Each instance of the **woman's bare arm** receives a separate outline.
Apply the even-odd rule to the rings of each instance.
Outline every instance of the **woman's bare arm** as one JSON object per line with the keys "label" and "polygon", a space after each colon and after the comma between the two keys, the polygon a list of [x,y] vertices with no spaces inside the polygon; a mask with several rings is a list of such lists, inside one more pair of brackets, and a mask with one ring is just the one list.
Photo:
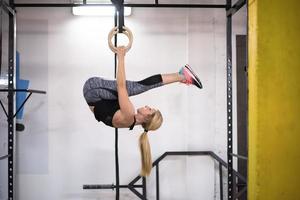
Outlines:
{"label": "woman's bare arm", "polygon": [[127,89],[126,84],[125,63],[125,55],[126,51],[124,47],[118,47],[117,55],[118,57],[118,63],[117,78],[117,82],[118,98],[120,109],[116,114],[116,119],[114,119],[114,123],[118,123],[114,125],[121,126],[127,126],[133,123],[135,111],[134,107],[129,98]]}

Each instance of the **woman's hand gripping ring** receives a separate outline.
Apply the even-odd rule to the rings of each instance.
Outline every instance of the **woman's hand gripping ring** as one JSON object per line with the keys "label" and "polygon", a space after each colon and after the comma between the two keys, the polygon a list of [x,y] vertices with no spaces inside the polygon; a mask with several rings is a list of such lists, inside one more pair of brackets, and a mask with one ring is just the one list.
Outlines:
{"label": "woman's hand gripping ring", "polygon": [[[117,53],[117,47],[115,47],[112,43],[112,39],[119,31],[118,27],[114,27],[109,33],[108,38],[108,44],[111,50],[115,53]],[[125,46],[125,47],[127,53],[130,49],[132,45],[133,40],[133,36],[132,33],[129,28],[128,28],[124,26],[123,27],[123,31],[122,33],[126,35],[128,38],[129,42],[127,46]]]}

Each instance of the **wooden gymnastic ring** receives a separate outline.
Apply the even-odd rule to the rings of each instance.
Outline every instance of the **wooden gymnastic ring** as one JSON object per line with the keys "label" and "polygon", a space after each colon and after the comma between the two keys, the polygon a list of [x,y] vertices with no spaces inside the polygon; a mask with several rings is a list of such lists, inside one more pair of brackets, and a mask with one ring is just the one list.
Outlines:
{"label": "wooden gymnastic ring", "polygon": [[[112,43],[112,39],[119,31],[118,27],[114,27],[109,33],[108,38],[108,44],[111,50],[115,53],[117,53],[117,47],[115,47]],[[132,33],[129,28],[128,28],[124,26],[123,27],[123,31],[122,33],[126,35],[128,37],[129,41],[128,45],[125,48],[127,53],[129,51],[132,45],[133,40],[133,36]]]}

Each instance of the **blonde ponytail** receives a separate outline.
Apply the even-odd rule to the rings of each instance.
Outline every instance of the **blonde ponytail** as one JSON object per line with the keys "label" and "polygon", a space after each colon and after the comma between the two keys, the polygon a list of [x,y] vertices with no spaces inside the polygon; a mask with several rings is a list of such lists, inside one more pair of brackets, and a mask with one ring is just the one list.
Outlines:
{"label": "blonde ponytail", "polygon": [[141,166],[142,164],[141,172],[141,176],[147,176],[150,174],[152,167],[152,161],[151,150],[148,138],[147,132],[143,132],[145,133],[142,133],[139,139],[140,150],[141,156]]}
{"label": "blonde ponytail", "polygon": [[161,126],[163,119],[160,111],[158,109],[153,115],[151,119],[149,122],[142,125],[144,129],[144,131],[141,135],[139,139],[139,143],[141,156],[141,166],[142,164],[141,172],[141,176],[149,176],[152,168],[152,162],[151,149],[150,144],[148,138],[148,134],[147,132],[151,130],[155,130],[159,128]]}

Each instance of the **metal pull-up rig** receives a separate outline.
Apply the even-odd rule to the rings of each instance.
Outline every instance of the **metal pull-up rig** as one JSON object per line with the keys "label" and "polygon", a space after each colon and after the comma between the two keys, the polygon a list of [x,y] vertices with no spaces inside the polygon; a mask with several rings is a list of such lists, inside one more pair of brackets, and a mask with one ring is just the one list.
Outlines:
{"label": "metal pull-up rig", "polygon": [[[20,111],[24,106],[25,104],[31,96],[33,93],[42,94],[46,94],[46,92],[44,91],[39,90],[25,89],[0,89],[0,92],[25,92],[30,94],[26,97],[26,98],[22,103],[20,107],[18,109],[17,107],[16,113],[11,117],[15,118]],[[0,104],[4,112],[8,119],[10,116],[8,114],[8,113],[5,108],[1,100],[0,99]]]}

